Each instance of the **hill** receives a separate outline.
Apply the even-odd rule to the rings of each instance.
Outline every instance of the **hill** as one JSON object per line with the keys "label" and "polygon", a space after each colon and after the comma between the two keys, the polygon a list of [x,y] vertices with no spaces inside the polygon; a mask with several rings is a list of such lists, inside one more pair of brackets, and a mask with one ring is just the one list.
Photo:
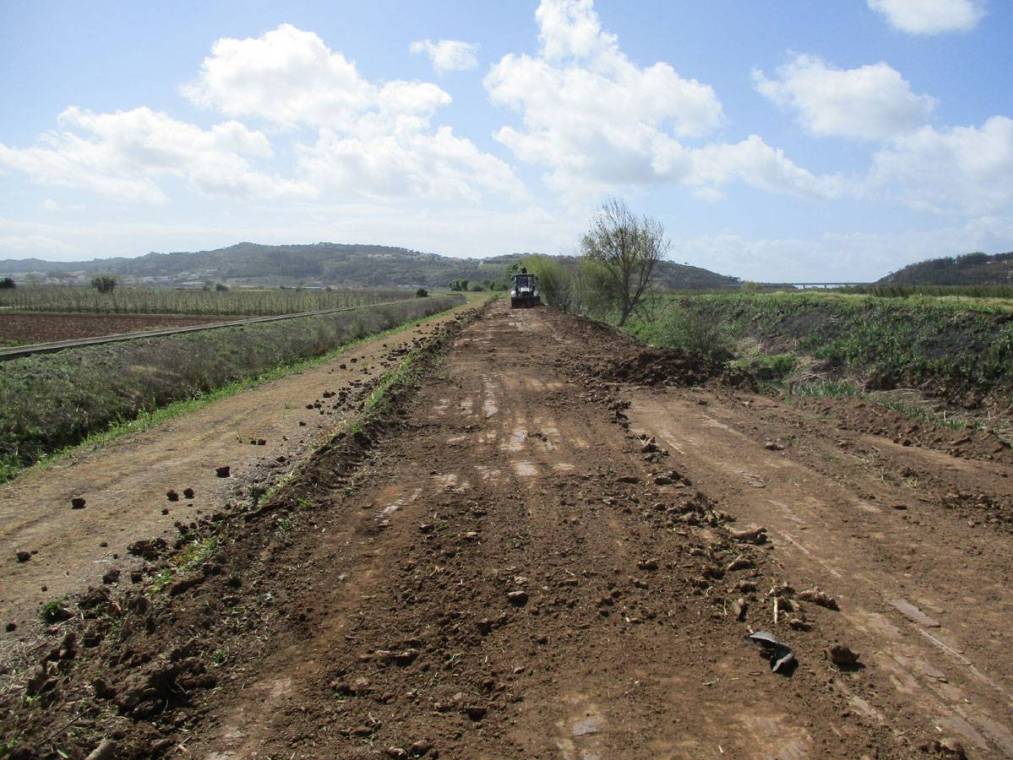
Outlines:
{"label": "hill", "polygon": [[976,252],[960,256],[932,259],[909,265],[896,272],[881,278],[877,283],[900,285],[954,285],[1013,284],[1013,252],[992,255]]}
{"label": "hill", "polygon": [[[195,252],[151,253],[135,258],[98,259],[86,262],[47,262],[37,259],[0,261],[0,274],[23,275],[37,272],[56,280],[75,272],[86,277],[97,272],[110,273],[135,281],[169,285],[191,281],[224,281],[233,283],[283,285],[314,284],[354,287],[447,287],[451,280],[464,279],[478,283],[500,279],[507,268],[530,254],[516,253],[486,258],[454,258],[402,248],[374,245],[323,243],[304,245],[266,245],[244,242],[226,248]],[[715,288],[736,286],[739,280],[700,268],[664,261],[658,270],[661,283],[670,288]]]}

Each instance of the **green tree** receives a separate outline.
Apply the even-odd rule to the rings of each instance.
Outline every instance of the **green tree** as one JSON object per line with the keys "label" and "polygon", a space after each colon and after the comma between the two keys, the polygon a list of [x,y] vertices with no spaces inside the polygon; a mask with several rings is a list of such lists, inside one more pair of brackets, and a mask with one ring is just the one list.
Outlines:
{"label": "green tree", "polygon": [[583,258],[599,267],[603,276],[598,284],[603,294],[619,314],[618,324],[622,327],[638,306],[652,284],[657,264],[668,250],[669,244],[664,235],[664,228],[658,221],[645,216],[638,217],[619,199],[610,199],[603,204],[593,219],[589,230],[582,240]]}
{"label": "green tree", "polygon": [[117,282],[116,278],[110,275],[101,275],[93,278],[90,285],[101,293],[106,294],[112,293],[117,286]]}
{"label": "green tree", "polygon": [[12,277],[6,277],[0,280],[0,289],[12,289],[16,288],[16,284]]}

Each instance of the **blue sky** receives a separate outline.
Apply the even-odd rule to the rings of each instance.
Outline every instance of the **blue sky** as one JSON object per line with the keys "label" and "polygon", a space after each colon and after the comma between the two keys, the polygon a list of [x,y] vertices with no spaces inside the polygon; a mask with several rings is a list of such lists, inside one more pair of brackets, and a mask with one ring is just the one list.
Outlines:
{"label": "blue sky", "polygon": [[529,250],[574,253],[589,215],[604,197],[618,196],[665,223],[673,259],[756,280],[866,280],[930,256],[1013,249],[1013,53],[1013,4],[996,0],[836,0],[832,2],[687,2],[559,0],[469,3],[375,1],[370,3],[320,2],[109,3],[11,2],[0,5],[0,258],[73,259],[212,248],[237,242],[376,242],[465,257]]}

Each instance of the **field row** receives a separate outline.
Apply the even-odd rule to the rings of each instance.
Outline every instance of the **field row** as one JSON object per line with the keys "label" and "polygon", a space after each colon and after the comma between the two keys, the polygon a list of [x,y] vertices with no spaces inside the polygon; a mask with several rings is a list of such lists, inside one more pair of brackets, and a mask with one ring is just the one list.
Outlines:
{"label": "field row", "polygon": [[190,290],[118,287],[108,293],[102,293],[92,287],[40,286],[0,290],[0,310],[35,312],[56,312],[134,314],[239,315],[262,316],[297,313],[367,305],[412,297],[415,292],[402,289],[351,289],[329,290],[271,289]]}
{"label": "field row", "polygon": [[209,324],[222,321],[222,317],[167,314],[143,314],[133,315],[81,313],[71,314],[0,312],[0,347],[26,345],[38,343],[89,338],[131,332]]}

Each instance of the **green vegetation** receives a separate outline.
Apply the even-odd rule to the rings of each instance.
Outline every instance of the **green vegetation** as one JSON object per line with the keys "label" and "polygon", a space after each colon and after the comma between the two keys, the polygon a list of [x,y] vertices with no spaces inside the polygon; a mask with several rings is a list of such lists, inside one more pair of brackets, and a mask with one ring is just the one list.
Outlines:
{"label": "green vegetation", "polygon": [[91,282],[91,286],[101,294],[111,294],[118,284],[115,277],[108,275],[103,275],[92,278]]}
{"label": "green vegetation", "polygon": [[190,544],[174,558],[179,572],[190,572],[199,568],[212,556],[218,547],[218,539],[212,536],[200,540],[196,540]]}
{"label": "green vegetation", "polygon": [[55,599],[45,603],[40,607],[39,616],[43,623],[50,624],[58,622],[65,619],[64,598]]}
{"label": "green vegetation", "polygon": [[69,286],[37,286],[0,291],[0,306],[17,311],[40,312],[79,312],[145,314],[240,315],[278,315],[361,306],[409,298],[412,292],[395,289],[355,290],[250,289],[242,290],[223,288],[189,290],[121,287],[107,290]]}
{"label": "green vegetation", "polygon": [[1013,283],[1008,285],[996,284],[962,285],[918,285],[896,284],[876,284],[843,288],[840,292],[872,295],[877,297],[900,298],[910,298],[922,296],[937,297],[946,297],[954,299],[1013,299]]}
{"label": "green vegetation", "polygon": [[0,482],[47,456],[86,440],[89,444],[150,427],[166,419],[252,385],[308,365],[301,362],[326,359],[338,347],[408,321],[432,315],[463,302],[460,297],[443,296],[368,307],[359,310],[173,336],[69,350],[6,362],[0,375]]}
{"label": "green vegetation", "polygon": [[152,593],[157,594],[163,591],[172,581],[174,577],[174,573],[172,569],[168,568],[162,568],[153,578],[149,588]]}
{"label": "green vegetation", "polygon": [[794,385],[791,390],[792,395],[822,398],[839,398],[859,396],[862,390],[852,382],[845,380],[822,379],[808,381]]}
{"label": "green vegetation", "polygon": [[[631,333],[654,344],[706,351],[707,345],[750,340],[771,354],[813,357],[828,375],[859,377],[869,389],[887,389],[902,386],[927,386],[946,393],[998,394],[1005,396],[1013,394],[1013,302],[927,297],[901,299],[831,293],[759,293],[713,294],[686,297],[660,296],[628,325]],[[788,359],[777,359],[783,369]]]}
{"label": "green vegetation", "polygon": [[0,290],[12,290],[16,288],[16,283],[14,279],[10,277],[5,277],[0,280]]}
{"label": "green vegetation", "polygon": [[990,255],[980,252],[976,252],[954,257],[945,257],[923,261],[905,267],[881,279],[877,285],[900,285],[981,286],[1004,285],[1008,288],[1013,288],[1013,252]]}

